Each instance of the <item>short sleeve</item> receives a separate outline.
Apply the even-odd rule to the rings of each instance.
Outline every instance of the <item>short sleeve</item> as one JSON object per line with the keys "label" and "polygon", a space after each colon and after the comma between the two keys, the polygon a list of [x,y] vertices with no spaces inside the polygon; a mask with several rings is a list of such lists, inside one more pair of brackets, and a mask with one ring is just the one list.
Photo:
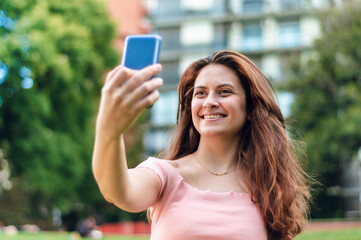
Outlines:
{"label": "short sleeve", "polygon": [[136,168],[146,168],[151,170],[155,173],[157,174],[161,181],[161,190],[159,194],[159,196],[162,194],[165,187],[166,186],[168,177],[167,172],[164,165],[163,160],[157,159],[158,158],[149,157],[148,159],[139,164]]}

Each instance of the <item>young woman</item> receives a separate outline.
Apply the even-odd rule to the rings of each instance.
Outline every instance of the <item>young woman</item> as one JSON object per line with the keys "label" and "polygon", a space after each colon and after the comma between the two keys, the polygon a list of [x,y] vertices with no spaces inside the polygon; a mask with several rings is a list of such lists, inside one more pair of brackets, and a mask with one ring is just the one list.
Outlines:
{"label": "young woman", "polygon": [[103,88],[99,113],[97,121],[96,136],[93,159],[93,169],[96,180],[105,198],[125,211],[136,212],[149,209],[152,223],[152,240],[202,239],[256,239],[292,239],[301,232],[307,219],[309,194],[304,174],[294,153],[292,143],[286,132],[282,114],[274,99],[274,92],[269,81],[249,59],[239,53],[228,51],[219,51],[209,57],[196,61],[188,67],[181,78],[178,91],[179,95],[178,118],[173,139],[164,159],[150,158],[134,169],[127,169],[124,144],[122,135],[132,124],[141,111],[155,102],[159,96],[157,89],[163,84],[160,78],[144,81],[161,72],[161,65],[150,66],[140,71],[135,71],[119,67],[110,73]]}

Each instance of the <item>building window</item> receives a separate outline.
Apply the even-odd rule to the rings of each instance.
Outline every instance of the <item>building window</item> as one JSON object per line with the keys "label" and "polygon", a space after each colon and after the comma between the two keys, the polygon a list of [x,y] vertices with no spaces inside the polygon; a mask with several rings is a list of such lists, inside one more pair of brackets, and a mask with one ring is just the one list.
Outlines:
{"label": "building window", "polygon": [[214,0],[196,0],[198,1],[192,0],[181,0],[181,8],[188,11],[204,11],[212,9],[212,8],[214,4]]}
{"label": "building window", "polygon": [[171,60],[167,61],[161,62],[163,69],[161,73],[158,76],[164,80],[164,84],[163,87],[168,89],[173,87],[174,88],[176,89],[179,83],[180,75],[179,77],[178,71],[179,61],[177,60]]}
{"label": "building window", "polygon": [[243,36],[242,49],[247,51],[258,50],[262,49],[263,46],[262,41],[262,30],[261,26],[259,22],[255,22],[253,23],[248,23],[243,25]]}
{"label": "building window", "polygon": [[300,46],[301,42],[301,38],[300,27],[299,21],[286,21],[288,22],[283,22],[279,23],[279,46],[282,48],[295,47]]}
{"label": "building window", "polygon": [[290,66],[291,66],[296,63],[297,64],[299,64],[300,58],[300,57],[299,53],[295,52],[291,53],[284,53],[280,55],[280,61],[281,65],[280,72],[280,79],[281,81],[289,79],[291,76],[292,78],[292,72]]}
{"label": "building window", "polygon": [[258,13],[262,12],[262,0],[244,0],[243,5],[243,11],[246,13]]}
{"label": "building window", "polygon": [[300,0],[281,0],[281,8],[282,10],[289,9],[297,9],[301,7],[301,5]]}
{"label": "building window", "polygon": [[212,44],[212,51],[217,51],[215,50],[223,49],[227,48],[228,34],[228,27],[226,24],[222,23],[220,24],[215,24],[214,27],[214,38]]}
{"label": "building window", "polygon": [[169,140],[169,134],[167,131],[163,130],[151,130],[144,133],[143,143],[147,152],[149,155],[153,155],[163,149],[166,149],[168,144],[170,144],[166,141]]}
{"label": "building window", "polygon": [[165,92],[161,92],[159,100],[155,103],[152,109],[151,114],[151,122],[153,126],[158,127],[164,127],[172,125],[176,123],[177,106],[178,102],[177,92],[175,91],[169,91]]}
{"label": "building window", "polygon": [[195,61],[202,58],[207,57],[205,56],[209,55],[209,52],[195,52],[191,54],[185,54],[185,55],[181,57],[178,67],[178,71],[179,79],[183,74],[184,72],[189,66],[191,64]]}
{"label": "building window", "polygon": [[163,28],[159,29],[158,34],[162,36],[162,40],[161,47],[162,50],[167,50],[178,49],[180,46],[180,31],[179,27],[171,27],[169,28]]}
{"label": "building window", "polygon": [[196,22],[190,22],[184,23],[181,27],[180,32],[180,36],[181,44],[186,46],[189,45],[209,44],[213,42],[214,38],[214,28],[213,24],[208,21],[198,21]]}
{"label": "building window", "polygon": [[177,18],[181,16],[182,14],[182,10],[180,9],[179,2],[181,0],[155,0],[156,2],[157,3],[153,3],[152,2],[153,6],[152,12],[149,13],[153,15],[151,15],[153,20],[158,19],[164,21],[171,18]]}
{"label": "building window", "polygon": [[151,110],[150,121],[152,128],[145,132],[144,139],[144,145],[146,150],[149,154],[153,154],[167,147],[169,138],[169,131],[164,129],[168,127],[176,124],[176,117],[177,113],[178,101],[177,91],[171,91],[161,92],[159,100],[155,103]]}
{"label": "building window", "polygon": [[262,71],[262,61],[261,56],[249,56],[250,60]]}
{"label": "building window", "polygon": [[291,110],[291,106],[294,101],[294,94],[290,92],[279,92],[278,91],[277,96],[279,102],[279,106],[284,117],[285,118],[289,117],[290,115]]}

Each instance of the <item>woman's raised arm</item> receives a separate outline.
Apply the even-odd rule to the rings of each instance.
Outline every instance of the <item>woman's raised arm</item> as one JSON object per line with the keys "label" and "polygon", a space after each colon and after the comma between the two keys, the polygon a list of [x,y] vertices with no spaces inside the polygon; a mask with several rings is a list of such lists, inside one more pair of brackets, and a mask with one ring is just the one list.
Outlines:
{"label": "woman's raised arm", "polygon": [[108,74],[102,90],[100,105],[96,125],[96,133],[92,163],[93,173],[96,181],[102,193],[106,200],[113,203],[122,209],[132,212],[142,211],[149,207],[156,199],[159,193],[162,184],[156,174],[149,170],[143,168],[128,170],[126,156],[123,134],[135,121],[141,112],[147,107],[152,105],[159,97],[159,93],[157,90],[163,83],[162,79],[158,78],[150,78],[161,71],[161,67],[159,64],[150,66],[138,71],[119,66]]}

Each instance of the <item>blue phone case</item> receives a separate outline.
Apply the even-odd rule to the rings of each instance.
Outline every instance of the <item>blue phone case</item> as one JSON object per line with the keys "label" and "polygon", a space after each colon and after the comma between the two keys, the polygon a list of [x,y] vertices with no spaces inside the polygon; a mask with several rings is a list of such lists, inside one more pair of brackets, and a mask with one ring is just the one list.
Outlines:
{"label": "blue phone case", "polygon": [[122,59],[122,65],[131,69],[139,70],[147,66],[152,65],[158,63],[161,41],[161,36],[157,35],[130,35],[126,37],[124,49]]}

